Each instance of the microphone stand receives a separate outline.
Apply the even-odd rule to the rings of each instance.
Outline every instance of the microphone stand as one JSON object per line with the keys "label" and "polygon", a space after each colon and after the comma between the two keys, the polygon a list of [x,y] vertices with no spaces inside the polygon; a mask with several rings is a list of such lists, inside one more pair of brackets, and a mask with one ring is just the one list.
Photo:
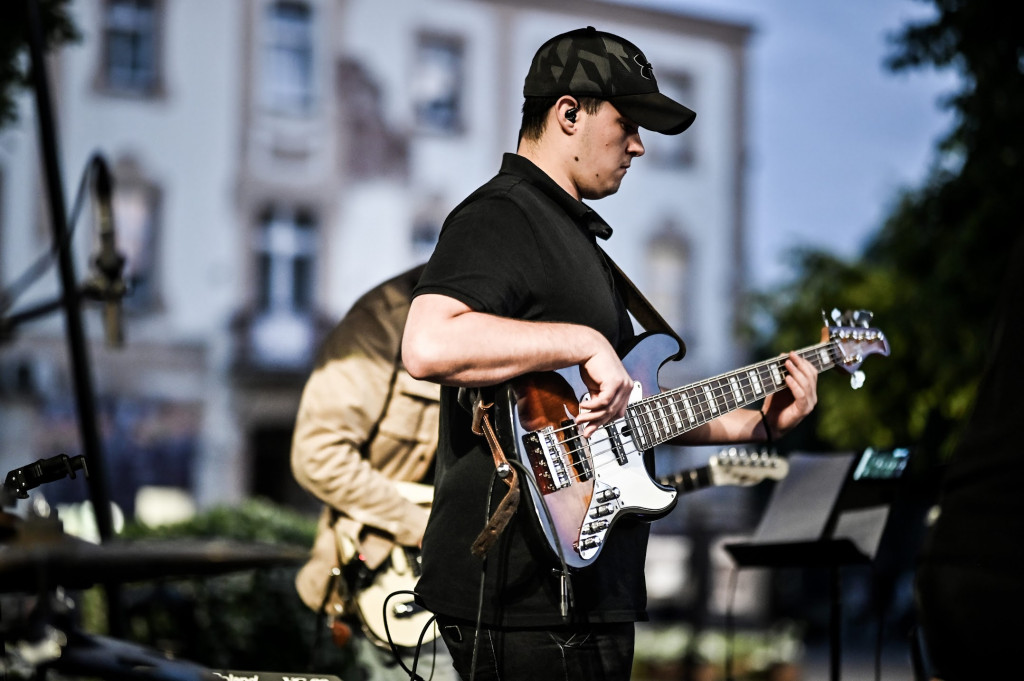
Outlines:
{"label": "microphone stand", "polygon": [[[55,243],[60,245],[57,256],[60,278],[64,293],[63,305],[82,449],[91,473],[88,480],[93,511],[101,541],[107,543],[113,536],[113,524],[105,462],[98,431],[93,383],[80,307],[81,296],[78,290],[70,247],[66,247],[67,217],[58,158],[57,142],[44,53],[44,34],[37,0],[24,0],[31,60],[31,72],[36,104],[43,167],[46,181],[50,216]],[[120,595],[115,585],[106,585],[109,625],[114,636],[121,634]]]}

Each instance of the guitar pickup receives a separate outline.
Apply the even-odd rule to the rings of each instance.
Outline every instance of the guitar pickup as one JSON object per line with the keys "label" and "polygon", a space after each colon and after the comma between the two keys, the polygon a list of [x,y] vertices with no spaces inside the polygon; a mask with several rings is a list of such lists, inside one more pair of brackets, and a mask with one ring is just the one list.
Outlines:
{"label": "guitar pickup", "polygon": [[619,432],[614,423],[605,426],[605,430],[608,435],[608,439],[616,460],[619,465],[624,465],[628,462],[627,455],[623,447]]}
{"label": "guitar pickup", "polygon": [[[593,471],[587,443],[582,437],[575,438],[576,445],[568,449],[568,454],[569,462],[576,477],[579,482],[584,482],[593,478]],[[571,430],[579,431],[574,421],[567,420],[562,422],[561,426],[562,432],[567,432]]]}

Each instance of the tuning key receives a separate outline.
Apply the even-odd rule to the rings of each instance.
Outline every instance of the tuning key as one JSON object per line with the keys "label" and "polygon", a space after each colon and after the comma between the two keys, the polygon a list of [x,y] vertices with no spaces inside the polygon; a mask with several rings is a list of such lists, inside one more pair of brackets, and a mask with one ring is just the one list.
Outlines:
{"label": "tuning key", "polygon": [[856,390],[863,386],[866,377],[863,371],[857,370],[851,374],[850,381],[852,389]]}
{"label": "tuning key", "polygon": [[855,325],[869,328],[873,317],[873,312],[866,310],[858,310],[853,313],[853,321]]}

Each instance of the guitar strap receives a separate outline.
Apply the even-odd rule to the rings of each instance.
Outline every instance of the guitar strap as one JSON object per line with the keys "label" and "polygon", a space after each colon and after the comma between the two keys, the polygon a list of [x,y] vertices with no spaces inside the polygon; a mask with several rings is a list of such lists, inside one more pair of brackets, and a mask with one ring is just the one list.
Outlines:
{"label": "guitar strap", "polygon": [[617,288],[620,292],[628,310],[646,331],[665,333],[677,341],[680,351],[668,359],[675,360],[682,359],[686,351],[686,346],[684,341],[615,262],[601,248],[601,252],[610,268]]}
{"label": "guitar strap", "polygon": [[474,406],[472,430],[475,434],[484,436],[489,445],[499,478],[507,485],[508,489],[497,508],[471,546],[471,553],[478,558],[482,559],[511,519],[518,507],[520,493],[517,470],[508,463],[495,433],[488,412],[494,403],[485,404],[479,399]]}

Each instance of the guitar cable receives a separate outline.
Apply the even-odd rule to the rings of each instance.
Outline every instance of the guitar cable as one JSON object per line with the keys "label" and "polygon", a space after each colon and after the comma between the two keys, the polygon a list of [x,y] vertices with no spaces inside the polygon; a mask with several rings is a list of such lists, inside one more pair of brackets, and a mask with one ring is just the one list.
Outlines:
{"label": "guitar cable", "polygon": [[[486,565],[487,558],[485,553],[481,562],[481,574],[478,593],[477,615],[475,624],[473,650],[471,658],[470,681],[475,681],[479,646],[480,630],[485,589]],[[495,469],[490,481],[485,506],[485,526],[489,519],[494,487],[498,479],[497,469]],[[510,461],[513,466],[518,462]]]}
{"label": "guitar cable", "polygon": [[388,644],[395,659],[405,672],[409,675],[410,681],[428,681],[433,677],[434,669],[436,662],[436,637],[434,641],[434,654],[431,665],[431,670],[427,680],[423,679],[416,671],[419,663],[419,658],[425,636],[428,630],[435,624],[436,616],[431,616],[422,629],[414,649],[412,665],[411,669],[407,666],[402,658],[397,646],[393,641],[388,623],[388,616],[387,606],[390,599],[399,595],[406,595],[417,596],[414,590],[397,590],[385,597],[382,608],[382,619]]}
{"label": "guitar cable", "polygon": [[60,252],[68,248],[74,235],[80,213],[82,208],[88,182],[92,178],[94,165],[93,161],[99,153],[92,154],[81,175],[72,207],[67,218],[67,227],[63,241],[53,244],[50,249],[40,255],[10,284],[4,289],[0,290],[0,316],[13,306],[17,299],[39,279],[58,256]]}

